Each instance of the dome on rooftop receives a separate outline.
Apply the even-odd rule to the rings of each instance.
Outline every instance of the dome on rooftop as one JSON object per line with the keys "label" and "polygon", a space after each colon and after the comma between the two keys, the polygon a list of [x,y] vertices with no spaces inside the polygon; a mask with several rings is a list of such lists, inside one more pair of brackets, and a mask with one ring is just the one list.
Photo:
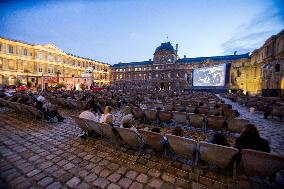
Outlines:
{"label": "dome on rooftop", "polygon": [[175,49],[174,48],[170,42],[165,42],[167,43],[161,43],[161,45],[160,46],[156,48],[155,53],[160,51],[165,50],[169,51],[173,53],[175,53]]}

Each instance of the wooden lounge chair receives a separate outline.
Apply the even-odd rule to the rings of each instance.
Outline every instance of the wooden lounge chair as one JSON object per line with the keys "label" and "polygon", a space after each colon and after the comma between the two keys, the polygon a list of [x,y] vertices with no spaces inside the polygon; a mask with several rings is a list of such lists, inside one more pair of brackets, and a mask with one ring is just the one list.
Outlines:
{"label": "wooden lounge chair", "polygon": [[236,161],[234,160],[234,156],[239,152],[238,149],[231,147],[229,147],[218,145],[205,142],[200,142],[199,145],[199,151],[200,157],[201,159],[209,164],[218,166],[218,167],[223,169],[229,167],[229,165],[233,165],[233,178],[237,177],[236,176]]}
{"label": "wooden lounge chair", "polygon": [[228,130],[231,132],[241,133],[241,132],[243,129],[249,122],[248,120],[239,118],[234,119],[228,120]]}
{"label": "wooden lounge chair", "polygon": [[86,119],[80,118],[76,116],[70,116],[81,129],[81,130],[87,134],[87,136],[89,136],[89,132],[93,129],[90,129],[87,125]]}
{"label": "wooden lounge chair", "polygon": [[187,113],[183,112],[178,112],[174,111],[173,113],[172,111],[173,116],[173,120],[177,123],[179,124],[188,125],[189,123]]}
{"label": "wooden lounge chair", "polygon": [[146,118],[149,122],[154,121],[152,122],[157,122],[157,111],[155,110],[151,110],[145,109],[144,111]]}
{"label": "wooden lounge chair", "polygon": [[184,158],[193,160],[193,168],[196,164],[196,154],[195,152],[197,148],[197,142],[194,140],[188,139],[186,138],[173,135],[167,134],[166,136],[168,140],[170,146],[176,154],[177,155]]}
{"label": "wooden lounge chair", "polygon": [[118,127],[116,129],[120,135],[122,139],[126,144],[135,149],[140,149],[142,146],[142,142],[139,135],[134,131],[130,129],[126,128],[122,128]]}
{"label": "wooden lounge chair", "polygon": [[144,141],[149,147],[154,149],[158,151],[162,151],[163,150],[163,146],[162,142],[163,140],[163,136],[161,134],[153,132],[141,130],[139,130],[139,132],[141,135]]}
{"label": "wooden lounge chair", "polygon": [[202,128],[203,124],[204,115],[202,114],[189,114],[190,125],[194,126],[195,127]]}
{"label": "wooden lounge chair", "polygon": [[172,113],[171,112],[163,111],[158,111],[158,117],[161,122],[166,122],[167,123],[171,121],[172,119]]}
{"label": "wooden lounge chair", "polygon": [[284,157],[283,157],[269,153],[262,152],[248,149],[243,149],[241,153],[242,154],[241,165],[241,166],[244,170],[244,172],[247,176],[251,177],[255,176],[272,177],[280,170],[284,168]]}

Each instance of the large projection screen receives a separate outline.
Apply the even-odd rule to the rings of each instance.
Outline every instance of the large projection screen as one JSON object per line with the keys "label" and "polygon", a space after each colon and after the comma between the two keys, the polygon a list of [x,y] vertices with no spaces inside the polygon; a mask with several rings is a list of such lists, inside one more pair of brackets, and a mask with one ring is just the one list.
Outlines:
{"label": "large projection screen", "polygon": [[226,64],[220,64],[222,65],[218,65],[209,67],[194,69],[193,74],[193,86],[203,86],[214,87],[225,86],[225,78],[226,68]]}

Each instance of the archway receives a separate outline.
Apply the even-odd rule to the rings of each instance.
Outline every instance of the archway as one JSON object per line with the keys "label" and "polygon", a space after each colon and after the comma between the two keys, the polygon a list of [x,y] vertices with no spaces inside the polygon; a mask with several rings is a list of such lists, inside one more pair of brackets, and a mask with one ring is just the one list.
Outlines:
{"label": "archway", "polygon": [[8,84],[11,85],[15,85],[15,81],[16,77],[12,75],[8,77]]}

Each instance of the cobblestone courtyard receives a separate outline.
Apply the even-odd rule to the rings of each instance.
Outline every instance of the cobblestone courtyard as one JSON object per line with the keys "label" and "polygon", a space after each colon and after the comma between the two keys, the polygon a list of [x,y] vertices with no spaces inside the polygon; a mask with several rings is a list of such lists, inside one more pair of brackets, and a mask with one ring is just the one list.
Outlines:
{"label": "cobblestone courtyard", "polygon": [[259,131],[261,136],[269,141],[272,153],[278,154],[279,155],[284,156],[284,120],[280,121],[278,117],[274,117],[274,119],[272,119],[270,115],[268,119],[263,119],[263,112],[257,112],[253,114],[252,115],[249,111],[248,113],[248,108],[244,106],[225,98],[224,98],[219,97],[226,102],[225,103],[231,104],[233,108],[234,109],[238,110],[241,115],[239,116],[242,118],[247,119],[252,123],[256,125]]}
{"label": "cobblestone courtyard", "polygon": [[[84,140],[76,136],[81,132],[68,115],[64,114],[67,119],[64,123],[46,123],[32,122],[25,118],[20,117],[14,112],[8,109],[0,108],[0,158],[1,188],[93,188],[106,188],[110,189],[123,188],[137,189],[142,188],[194,188],[198,189],[207,188],[224,188],[232,186],[232,176],[222,172],[217,172],[213,170],[208,170],[197,168],[193,173],[191,165],[186,164],[153,152],[137,152],[124,147],[114,145],[100,139],[92,139]],[[263,120],[259,114],[250,115],[245,108],[230,102],[236,108],[238,108],[242,116],[249,119],[259,127],[261,134],[267,138],[271,143],[272,151],[280,154],[284,154],[283,145],[283,122],[268,120]],[[238,179],[238,185],[243,188],[249,188],[249,183],[246,177],[240,176]]]}

